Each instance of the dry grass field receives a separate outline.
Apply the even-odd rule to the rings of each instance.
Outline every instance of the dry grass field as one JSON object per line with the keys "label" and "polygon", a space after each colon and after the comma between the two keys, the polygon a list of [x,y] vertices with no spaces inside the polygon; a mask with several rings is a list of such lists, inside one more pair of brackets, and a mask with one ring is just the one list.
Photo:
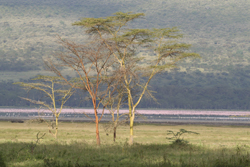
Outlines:
{"label": "dry grass field", "polygon": [[[92,123],[60,123],[58,139],[56,140],[49,134],[47,125],[36,123],[20,123],[0,122],[0,165],[13,166],[93,166],[186,166],[246,166],[250,165],[250,157],[248,153],[250,149],[249,139],[250,131],[249,127],[212,126],[194,125],[153,125],[139,124],[135,126],[135,134],[134,138],[135,144],[131,146],[127,145],[127,140],[129,133],[129,126],[122,126],[118,128],[117,136],[117,140],[114,144],[112,137],[112,133],[105,132],[102,123],[100,127],[101,147],[95,146],[95,125]],[[191,134],[183,134],[184,139],[190,142],[187,144],[174,144],[170,141],[166,139],[167,135],[167,129],[176,132],[180,129],[184,129],[199,133],[199,135]],[[39,131],[41,135],[47,133],[36,145],[36,136]]]}
{"label": "dry grass field", "polygon": [[[171,130],[175,132],[179,131],[179,129],[184,129],[195,132],[199,133],[199,135],[187,134],[189,135],[183,135],[184,139],[188,140],[190,144],[198,146],[203,146],[211,148],[225,147],[229,147],[231,148],[242,145],[250,145],[250,128],[248,127],[234,126],[236,127],[224,126],[190,125],[150,125],[140,124],[135,126],[135,134],[134,139],[136,143],[145,144],[170,144],[170,141],[166,140],[167,135],[167,130]],[[48,133],[48,128],[46,124],[38,123],[22,123],[0,122],[0,143],[11,142],[9,141],[27,142],[31,142],[36,140],[36,135],[38,132],[47,134],[42,141],[41,139],[41,143],[45,143],[49,141],[54,141],[53,136]],[[73,141],[80,142],[84,142],[90,144],[95,144],[95,123],[75,123],[61,122],[59,125],[58,143],[59,142],[71,143]],[[129,126],[119,126],[117,134],[117,143],[124,143],[129,136]],[[113,142],[112,133],[108,132],[106,133],[101,123],[100,128],[101,142],[104,144],[112,144]]]}

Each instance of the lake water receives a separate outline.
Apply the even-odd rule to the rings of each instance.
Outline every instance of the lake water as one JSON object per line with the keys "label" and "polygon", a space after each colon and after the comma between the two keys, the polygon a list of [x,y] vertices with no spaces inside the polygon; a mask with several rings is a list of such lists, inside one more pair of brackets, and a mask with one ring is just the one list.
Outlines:
{"label": "lake water", "polygon": [[[137,116],[136,121],[139,122],[181,122],[197,122],[204,123],[208,122],[217,123],[229,123],[227,124],[241,123],[248,124],[250,121],[250,111],[221,111],[199,110],[162,110],[138,109],[136,112]],[[51,111],[42,109],[17,109],[5,108],[7,109],[2,108],[0,111],[0,120],[27,119],[32,119],[37,118],[52,119],[53,117]],[[73,121],[71,120],[82,121],[86,121],[91,120],[85,116],[86,114],[94,119],[94,114],[93,109],[63,109],[60,116],[62,120]],[[105,121],[109,121],[111,117],[108,110],[104,110],[104,114],[103,119]],[[120,112],[122,114],[128,113],[128,110],[125,109],[121,109]],[[98,110],[99,116],[100,116],[103,110]]]}

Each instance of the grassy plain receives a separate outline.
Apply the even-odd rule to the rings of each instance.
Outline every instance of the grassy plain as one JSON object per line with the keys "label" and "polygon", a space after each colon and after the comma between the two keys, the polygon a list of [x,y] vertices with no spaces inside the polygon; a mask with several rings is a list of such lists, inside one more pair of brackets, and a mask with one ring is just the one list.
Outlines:
{"label": "grassy plain", "polygon": [[[0,166],[4,165],[13,167],[32,166],[126,166],[250,166],[250,156],[248,153],[250,150],[250,131],[249,127],[212,126],[196,125],[144,125],[140,124],[135,126],[135,134],[134,138],[135,144],[131,146],[127,145],[127,140],[129,133],[129,126],[122,126],[118,128],[117,140],[115,144],[112,140],[112,134],[105,132],[103,127],[100,128],[101,144],[100,148],[95,145],[95,124],[89,123],[60,123],[59,128],[58,140],[56,140],[48,133],[48,129],[45,124],[31,123],[20,123],[0,122]],[[188,140],[190,144],[173,144],[166,139],[167,130],[179,131],[179,129],[184,129],[200,133],[199,135],[192,134],[184,135],[184,139]],[[43,139],[38,140],[40,141],[36,145],[36,136],[39,131],[39,136],[46,133]]]}

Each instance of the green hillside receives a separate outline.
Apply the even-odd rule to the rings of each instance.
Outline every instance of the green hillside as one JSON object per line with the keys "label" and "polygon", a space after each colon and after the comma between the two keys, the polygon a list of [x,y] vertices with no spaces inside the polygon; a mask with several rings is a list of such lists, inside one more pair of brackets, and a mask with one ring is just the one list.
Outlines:
{"label": "green hillside", "polygon": [[190,62],[183,62],[184,70],[196,70],[197,68],[203,72],[217,72],[226,71],[234,66],[238,64],[243,66],[249,64],[250,56],[250,9],[250,2],[243,0],[236,1],[232,0],[226,0],[216,1],[206,0],[202,1],[198,0],[139,0],[135,1],[129,0],[125,1],[117,0],[108,0],[102,1],[92,0],[84,1],[80,0],[70,1],[65,0],[53,1],[46,0],[42,1],[34,0],[7,0],[0,0],[0,38],[1,72],[6,71],[30,71],[42,69],[42,59],[52,54],[52,52],[59,48],[56,42],[56,34],[65,38],[77,41],[84,41],[84,33],[80,28],[71,26],[71,23],[78,20],[83,17],[104,17],[118,11],[122,11],[145,12],[146,18],[137,23],[130,26],[135,27],[144,27],[148,28],[157,27],[171,27],[175,26],[179,27],[185,35],[184,41],[193,44],[193,51],[200,53],[203,59]]}
{"label": "green hillside", "polygon": [[[183,61],[180,64],[179,72],[167,73],[156,78],[151,83],[152,89],[160,92],[156,95],[160,103],[165,103],[159,107],[172,108],[201,108],[205,106],[208,108],[235,108],[246,109],[250,107],[247,103],[249,98],[246,94],[250,89],[248,85],[249,81],[250,43],[250,1],[244,0],[222,0],[218,1],[214,0],[135,0],[137,1],[129,0],[59,0],[0,0],[0,80],[5,81],[3,85],[12,81],[17,81],[21,79],[28,79],[38,74],[50,74],[44,69],[43,60],[61,48],[56,42],[56,35],[79,42],[84,42],[87,38],[82,29],[71,25],[73,22],[77,21],[83,17],[102,17],[109,16],[118,11],[127,12],[142,12],[146,14],[145,19],[142,19],[138,22],[129,25],[134,28],[150,28],[171,27],[176,26],[181,30],[184,35],[183,41],[193,45],[192,51],[201,54],[201,59]],[[168,92],[172,90],[171,97],[165,95],[162,92]],[[65,70],[65,74],[73,76],[71,71]],[[200,106],[199,100],[204,101],[207,105]],[[147,103],[144,101],[143,105],[148,104],[154,107],[156,103]],[[10,91],[17,91],[17,88],[10,88]],[[10,105],[8,101],[8,104],[3,103],[0,105]],[[5,97],[6,95],[0,94],[1,97]],[[237,105],[231,102],[236,101]],[[202,98],[200,94],[205,94]],[[196,104],[191,103],[196,100]],[[245,100],[241,100],[244,96]]]}

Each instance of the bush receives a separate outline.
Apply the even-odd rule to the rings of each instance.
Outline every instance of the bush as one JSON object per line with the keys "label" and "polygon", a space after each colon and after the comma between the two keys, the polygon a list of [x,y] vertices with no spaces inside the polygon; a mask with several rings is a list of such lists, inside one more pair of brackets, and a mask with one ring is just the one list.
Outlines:
{"label": "bush", "polygon": [[186,133],[191,134],[199,134],[199,133],[191,131],[188,131],[184,129],[180,129],[180,131],[175,133],[173,131],[169,130],[166,132],[168,132],[167,135],[172,135],[172,137],[168,138],[170,137],[166,137],[166,139],[170,140],[174,140],[171,142],[174,144],[186,144],[189,142],[186,140],[183,139],[185,138],[181,138],[182,135]]}

